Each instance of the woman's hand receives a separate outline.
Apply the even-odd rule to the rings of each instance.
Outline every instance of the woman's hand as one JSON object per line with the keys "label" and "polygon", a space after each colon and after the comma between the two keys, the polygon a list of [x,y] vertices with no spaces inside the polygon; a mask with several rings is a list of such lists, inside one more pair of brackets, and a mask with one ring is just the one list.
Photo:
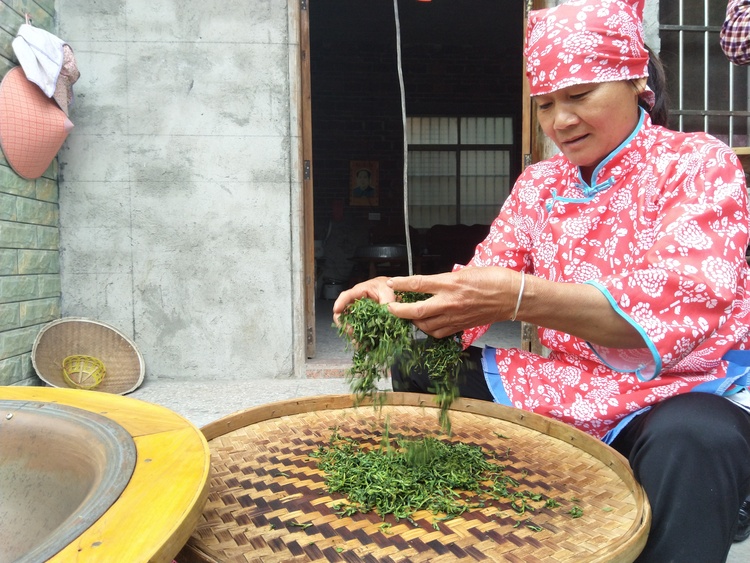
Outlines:
{"label": "woman's hand", "polygon": [[361,298],[366,297],[371,299],[379,303],[389,303],[395,300],[395,294],[393,289],[386,283],[388,278],[384,276],[380,276],[358,284],[348,290],[342,292],[336,300],[333,306],[333,319],[335,324],[339,327],[339,317],[345,310],[348,305]]}
{"label": "woman's hand", "polygon": [[[473,327],[509,320],[519,304],[517,319],[576,336],[593,344],[621,348],[640,348],[645,345],[640,334],[625,318],[618,314],[601,291],[592,285],[586,284],[547,281],[530,274],[526,275],[523,295],[519,302],[519,292],[521,288],[521,273],[507,268],[490,266],[486,267],[467,267],[451,273],[388,278],[380,277],[362,283],[342,293],[334,304],[334,321],[338,324],[339,317],[348,304],[362,297],[368,297],[380,303],[387,303],[391,313],[401,318],[410,320],[422,331],[436,338],[442,338]],[[428,299],[414,303],[396,302],[396,291],[429,293],[433,296]]]}
{"label": "woman's hand", "polygon": [[445,337],[466,329],[509,319],[514,312],[521,283],[521,273],[509,269],[498,267],[467,267],[455,272],[425,276],[396,277],[388,280],[386,285],[393,291],[412,291],[432,294],[431,298],[415,303],[398,303],[393,300],[380,302],[388,302],[390,312],[399,317],[411,320],[422,331],[437,338]]}

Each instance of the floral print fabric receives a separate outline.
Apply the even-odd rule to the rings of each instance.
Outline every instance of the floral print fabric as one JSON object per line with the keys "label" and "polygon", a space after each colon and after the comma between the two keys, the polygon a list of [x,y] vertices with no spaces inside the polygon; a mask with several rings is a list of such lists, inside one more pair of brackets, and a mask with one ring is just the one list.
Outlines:
{"label": "floral print fabric", "polygon": [[[590,283],[603,292],[617,312],[629,321],[643,336],[644,348],[635,350],[602,348],[562,332],[539,328],[540,341],[552,351],[547,359],[518,349],[497,349],[496,360],[506,393],[514,406],[557,418],[601,438],[625,416],[671,396],[692,390],[701,383],[725,377],[727,364],[721,357],[729,350],[747,348],[750,320],[749,271],[745,258],[748,236],[747,192],[743,171],[731,148],[703,133],[678,133],[651,124],[648,115],[642,111],[641,122],[629,140],[595,169],[590,186],[581,181],[578,170],[562,154],[527,168],[519,178],[484,241],[477,248],[470,266],[503,266],[557,282]],[[464,342],[467,346],[487,329],[481,326],[464,332]]]}
{"label": "floral print fabric", "polygon": [[[527,72],[532,96],[547,94],[556,90],[577,84],[627,80],[648,76],[648,53],[644,46],[642,22],[643,4],[641,0],[572,0],[553,8],[533,11],[529,15],[524,53],[527,61]],[[653,92],[647,90],[644,94],[645,101],[653,106]]]}

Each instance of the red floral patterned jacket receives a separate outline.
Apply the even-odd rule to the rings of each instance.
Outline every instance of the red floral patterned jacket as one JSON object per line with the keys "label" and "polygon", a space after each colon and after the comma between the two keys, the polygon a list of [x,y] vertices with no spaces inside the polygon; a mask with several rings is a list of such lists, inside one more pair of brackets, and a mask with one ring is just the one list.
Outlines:
{"label": "red floral patterned jacket", "polygon": [[[590,186],[581,181],[578,168],[561,155],[531,166],[522,173],[483,242],[478,245],[469,267],[503,266],[557,282],[590,283],[601,291],[615,310],[638,330],[645,340],[643,349],[614,349],[595,346],[563,332],[539,328],[540,341],[552,351],[547,358],[516,349],[497,349],[494,354],[495,365],[486,366],[486,376],[497,401],[559,419],[601,438],[628,415],[673,395],[699,389],[724,394],[727,361],[722,357],[730,350],[747,348],[750,328],[749,270],[745,258],[749,237],[747,191],[744,173],[731,148],[707,134],[675,132],[652,124],[644,111],[633,134],[595,169]],[[483,334],[487,327],[477,327],[464,333],[465,346]]]}

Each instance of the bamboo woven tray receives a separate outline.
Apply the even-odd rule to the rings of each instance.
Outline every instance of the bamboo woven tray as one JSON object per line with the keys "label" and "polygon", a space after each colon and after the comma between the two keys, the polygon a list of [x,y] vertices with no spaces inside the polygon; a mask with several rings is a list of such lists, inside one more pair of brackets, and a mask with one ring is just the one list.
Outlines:
{"label": "bamboo woven tray", "polygon": [[66,388],[70,385],[64,380],[63,361],[69,355],[86,355],[95,357],[103,363],[106,373],[102,381],[94,390],[124,395],[133,391],[143,383],[145,368],[144,360],[133,341],[117,329],[100,321],[75,317],[67,317],[50,322],[41,329],[36,338],[32,350],[32,364],[38,376],[50,386]]}
{"label": "bamboo woven tray", "polygon": [[[625,459],[609,447],[572,427],[545,417],[483,401],[458,399],[451,408],[452,439],[506,453],[506,473],[520,481],[522,487],[559,500],[561,507],[553,509],[542,508],[519,517],[506,502],[472,510],[433,529],[433,514],[425,510],[414,515],[417,526],[389,515],[384,521],[393,524],[387,534],[381,528],[383,521],[376,513],[339,517],[332,508],[343,497],[326,493],[323,473],[309,454],[328,442],[334,430],[363,442],[379,443],[386,415],[389,419],[390,435],[421,436],[440,433],[433,396],[388,392],[388,404],[378,410],[367,404],[355,408],[349,394],[286,401],[253,408],[221,419],[202,428],[211,449],[212,474],[207,504],[194,532],[177,559],[178,563],[211,562],[315,562],[319,561],[380,562],[514,561],[519,563],[581,561],[632,562],[645,545],[650,521],[650,508]],[[581,518],[573,518],[567,511],[575,504],[584,510]],[[530,517],[541,532],[516,524]]]}

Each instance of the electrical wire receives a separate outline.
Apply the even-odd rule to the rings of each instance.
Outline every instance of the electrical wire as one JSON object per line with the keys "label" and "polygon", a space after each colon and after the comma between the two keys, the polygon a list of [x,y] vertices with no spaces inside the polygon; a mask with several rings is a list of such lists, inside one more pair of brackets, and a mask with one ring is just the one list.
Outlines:
{"label": "electrical wire", "polygon": [[409,275],[413,275],[413,263],[409,224],[408,195],[408,149],[406,113],[405,92],[401,59],[401,42],[400,21],[398,9],[398,0],[393,0],[396,37],[397,67],[399,80],[402,118],[403,142],[403,196],[404,218],[405,237],[407,250],[408,270]]}

